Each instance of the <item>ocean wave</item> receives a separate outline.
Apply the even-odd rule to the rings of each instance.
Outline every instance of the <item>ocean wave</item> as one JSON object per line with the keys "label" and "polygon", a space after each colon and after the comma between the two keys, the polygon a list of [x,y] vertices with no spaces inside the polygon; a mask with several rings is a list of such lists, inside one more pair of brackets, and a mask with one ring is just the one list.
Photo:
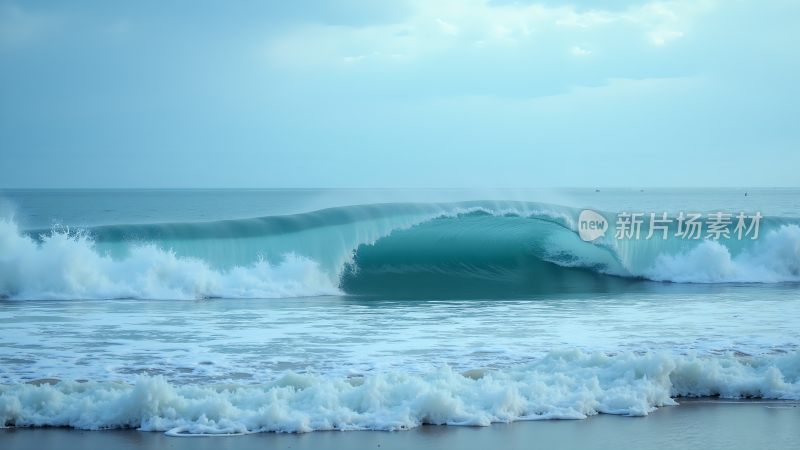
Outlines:
{"label": "ocean wave", "polygon": [[759,240],[695,241],[681,239],[624,241],[605,238],[592,243],[582,241],[574,229],[578,210],[554,205],[513,202],[464,202],[452,204],[389,204],[343,207],[293,215],[199,223],[99,226],[74,232],[63,228],[23,231],[11,220],[0,220],[0,297],[17,298],[266,298],[345,294],[415,297],[513,296],[542,293],[605,292],[648,287],[653,281],[679,283],[800,282],[800,227],[796,220],[765,218]]}
{"label": "ocean wave", "polygon": [[621,353],[615,355],[569,351],[555,352],[529,364],[502,370],[481,370],[459,373],[446,366],[423,373],[389,372],[371,373],[361,377],[343,378],[290,372],[266,385],[173,385],[162,377],[140,376],[134,383],[61,381],[56,384],[28,384],[0,385],[0,425],[22,427],[59,426],[83,429],[136,428],[147,431],[165,431],[171,434],[236,434],[258,432],[306,432],[320,430],[405,430],[424,424],[486,426],[496,422],[555,419],[581,419],[598,414],[644,416],[661,406],[676,405],[675,397],[717,396],[727,398],[800,399],[800,353],[751,357]]}
{"label": "ocean wave", "polygon": [[792,282],[800,281],[800,228],[796,225],[784,225],[777,229],[770,231],[760,240],[734,257],[728,248],[716,241],[704,241],[691,250],[674,255],[660,254],[652,267],[641,273],[651,280],[684,283],[758,282],[763,283]]}
{"label": "ocean wave", "polygon": [[800,226],[780,220],[767,221],[758,240],[727,241],[667,239],[617,241],[607,238],[596,243],[583,242],[568,224],[535,217],[480,212],[452,217],[441,217],[408,229],[397,231],[373,243],[360,245],[342,273],[340,285],[346,292],[381,295],[474,295],[478,296],[521,295],[533,293],[612,292],[623,290],[655,288],[653,281],[686,284],[800,282]]}
{"label": "ocean wave", "polygon": [[236,266],[226,270],[216,270],[207,262],[197,258],[177,256],[174,251],[161,249],[154,244],[131,245],[125,258],[116,259],[97,250],[93,239],[83,232],[71,233],[67,230],[53,230],[38,242],[20,233],[15,224],[7,221],[0,221],[0,294],[19,299],[92,299],[119,298],[190,299],[220,297],[231,298],[277,298],[337,294],[339,290],[311,259],[287,253],[279,264],[272,264],[262,259],[247,266]]}

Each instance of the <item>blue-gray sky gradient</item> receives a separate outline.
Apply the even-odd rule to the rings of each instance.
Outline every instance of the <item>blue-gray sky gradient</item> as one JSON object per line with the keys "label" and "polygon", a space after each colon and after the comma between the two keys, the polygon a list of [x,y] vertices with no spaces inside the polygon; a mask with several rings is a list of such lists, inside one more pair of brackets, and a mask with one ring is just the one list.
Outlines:
{"label": "blue-gray sky gradient", "polygon": [[799,68],[800,2],[789,0],[586,1],[418,0],[387,2],[353,0],[274,2],[157,1],[123,2],[0,1],[0,187],[531,187],[554,186],[800,186]]}

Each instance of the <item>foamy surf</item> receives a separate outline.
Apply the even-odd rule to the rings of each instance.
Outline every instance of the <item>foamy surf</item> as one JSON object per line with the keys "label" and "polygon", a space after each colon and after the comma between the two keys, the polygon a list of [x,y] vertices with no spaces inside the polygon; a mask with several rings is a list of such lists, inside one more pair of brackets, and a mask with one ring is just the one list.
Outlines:
{"label": "foamy surf", "polygon": [[445,365],[436,370],[419,373],[397,371],[370,373],[359,377],[341,378],[315,374],[286,373],[272,382],[260,385],[173,385],[162,377],[139,376],[133,383],[63,381],[56,384],[20,384],[0,386],[0,418],[6,427],[57,426],[85,429],[135,428],[146,431],[161,431],[176,435],[227,435],[260,432],[307,432],[321,430],[406,430],[425,424],[470,426],[486,426],[493,423],[526,420],[581,419],[598,414],[645,416],[659,407],[677,405],[675,397],[717,396],[727,398],[800,399],[800,353],[754,357],[622,353],[613,355],[572,351],[552,353],[532,363],[502,370],[490,370],[460,373]]}
{"label": "foamy surf", "polygon": [[215,269],[206,261],[196,258],[176,255],[174,251],[160,248],[154,244],[132,244],[123,258],[114,258],[98,251],[92,238],[85,232],[72,233],[67,230],[54,229],[51,233],[42,236],[40,242],[21,234],[14,223],[0,220],[0,294],[18,299],[95,299],[118,298],[187,299],[222,297],[229,298],[281,298],[336,294],[340,292],[315,261],[291,253],[284,255],[277,265],[260,259],[247,266],[235,266],[226,270]]}
{"label": "foamy surf", "polygon": [[656,281],[666,281],[682,283],[722,283],[727,282],[760,283],[795,282],[800,281],[800,228],[796,225],[784,225],[777,229],[770,231],[759,241],[734,256],[728,248],[716,241],[704,241],[691,250],[674,255],[664,254],[659,255],[652,267],[642,272],[643,276]]}

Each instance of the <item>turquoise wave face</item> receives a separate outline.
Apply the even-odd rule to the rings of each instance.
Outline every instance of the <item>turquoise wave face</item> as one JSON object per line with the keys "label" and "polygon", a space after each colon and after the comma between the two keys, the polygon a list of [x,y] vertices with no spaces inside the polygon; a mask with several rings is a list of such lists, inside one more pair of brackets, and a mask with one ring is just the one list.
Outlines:
{"label": "turquoise wave face", "polygon": [[507,214],[496,217],[484,211],[450,217],[441,217],[405,230],[400,230],[374,243],[359,246],[352,261],[347,263],[341,276],[340,285],[345,292],[406,297],[434,295],[441,296],[510,296],[532,293],[604,291],[628,288],[638,280],[620,276],[628,273],[608,248],[582,242],[570,228],[556,221]]}
{"label": "turquoise wave face", "polygon": [[[796,220],[767,217],[762,221],[759,240],[687,240],[674,237],[674,229],[669,229],[669,239],[614,239],[613,229],[600,239],[587,243],[578,236],[576,224],[580,209],[536,203],[478,201],[444,204],[380,204],[332,208],[303,214],[197,223],[102,226],[77,232],[65,230],[33,230],[21,233],[13,223],[5,222],[0,241],[3,252],[0,294],[7,297],[105,298],[110,297],[276,297],[333,294],[375,295],[389,297],[456,297],[515,296],[536,293],[597,292],[652,288],[654,281],[679,283],[800,282],[800,228]],[[613,224],[616,215],[601,212]]]}
{"label": "turquoise wave face", "polygon": [[763,240],[697,241],[674,238],[674,231],[667,240],[615,240],[612,232],[603,239],[593,243],[582,241],[570,225],[548,218],[507,214],[497,216],[483,212],[436,218],[407,230],[400,230],[374,243],[359,246],[352,261],[346,265],[339,285],[348,293],[406,297],[431,295],[469,297],[491,297],[546,293],[605,292],[655,289],[653,281],[708,284],[731,282],[794,282],[800,278],[800,228],[780,219],[768,219],[763,226]]}

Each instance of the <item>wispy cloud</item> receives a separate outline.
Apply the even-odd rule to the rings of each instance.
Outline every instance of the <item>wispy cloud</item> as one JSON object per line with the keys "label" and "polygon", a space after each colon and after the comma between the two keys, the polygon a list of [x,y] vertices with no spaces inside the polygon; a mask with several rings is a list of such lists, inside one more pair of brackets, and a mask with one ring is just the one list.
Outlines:
{"label": "wispy cloud", "polygon": [[575,46],[571,47],[570,52],[573,56],[580,56],[578,57],[586,56],[590,55],[592,53],[591,51],[580,46]]}
{"label": "wispy cloud", "polygon": [[43,36],[55,26],[56,21],[52,16],[33,13],[13,4],[0,4],[0,46],[11,46],[20,45],[37,39]]}
{"label": "wispy cloud", "polygon": [[[541,49],[549,43],[578,36],[582,39],[594,35],[613,35],[628,41],[646,41],[655,46],[664,46],[684,36],[698,18],[716,7],[716,0],[691,0],[657,1],[641,4],[632,4],[625,9],[603,10],[601,4],[595,9],[534,3],[529,4],[511,3],[498,5],[477,0],[465,1],[445,0],[434,2],[418,0],[410,3],[410,12],[405,19],[397,22],[354,27],[306,24],[269,38],[268,51],[276,63],[297,62],[291,55],[302,54],[304,64],[317,57],[317,64],[334,63],[354,54],[402,54],[408,56],[407,61],[439,53],[452,53],[466,49],[516,46],[522,55],[531,55],[524,47],[531,46]],[[588,49],[576,47],[570,51],[575,56],[586,56]],[[373,58],[373,62],[379,62],[381,58]]]}

